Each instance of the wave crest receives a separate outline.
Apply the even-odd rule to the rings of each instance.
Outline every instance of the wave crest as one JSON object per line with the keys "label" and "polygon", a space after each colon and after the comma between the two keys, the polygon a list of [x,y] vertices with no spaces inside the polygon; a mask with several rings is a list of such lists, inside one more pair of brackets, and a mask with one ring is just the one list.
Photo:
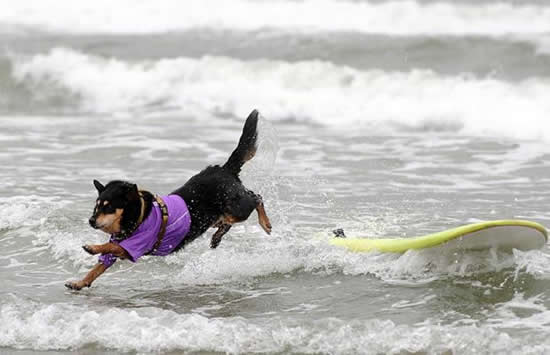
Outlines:
{"label": "wave crest", "polygon": [[208,114],[226,114],[238,116],[256,106],[271,119],[292,119],[326,125],[366,126],[378,130],[446,131],[476,136],[483,135],[522,139],[550,139],[549,127],[550,103],[547,99],[550,83],[547,79],[529,79],[515,84],[490,78],[476,78],[468,75],[443,76],[428,70],[414,70],[407,72],[364,71],[320,61],[290,62],[266,60],[244,61],[224,57],[182,58],[137,62],[128,62],[112,58],[103,58],[64,48],[56,48],[45,54],[28,57],[12,56],[13,78],[30,89],[37,100],[48,100],[48,95],[71,94],[84,111],[104,113],[171,109],[175,108],[198,117]]}
{"label": "wave crest", "polygon": [[538,345],[528,346],[498,329],[473,325],[445,325],[426,323],[412,326],[396,324],[388,320],[372,320],[347,322],[334,318],[319,319],[311,322],[300,322],[277,318],[263,324],[238,317],[207,318],[197,314],[181,314],[155,308],[144,308],[132,310],[110,308],[91,310],[86,307],[63,304],[44,305],[27,301],[3,302],[0,308],[0,346],[41,350],[78,349],[93,345],[100,348],[131,352],[202,351],[213,351],[234,353],[265,352],[376,354],[382,353],[421,352],[436,353],[462,351],[467,348],[469,352],[518,352],[536,354],[549,347],[548,342]]}

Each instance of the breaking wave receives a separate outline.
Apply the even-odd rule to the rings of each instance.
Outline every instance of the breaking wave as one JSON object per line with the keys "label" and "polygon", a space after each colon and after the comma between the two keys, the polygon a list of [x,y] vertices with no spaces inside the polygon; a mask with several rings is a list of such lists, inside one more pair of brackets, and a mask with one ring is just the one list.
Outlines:
{"label": "breaking wave", "polygon": [[134,62],[91,55],[65,48],[56,48],[47,53],[26,57],[18,55],[11,55],[13,80],[29,89],[35,101],[58,101],[59,97],[69,98],[87,112],[106,113],[175,109],[200,117],[206,113],[215,115],[224,114],[239,116],[255,107],[260,109],[269,119],[280,120],[288,119],[325,125],[368,126],[375,130],[442,131],[478,136],[506,137],[516,139],[550,140],[550,102],[547,98],[550,87],[550,80],[543,78],[526,79],[516,84],[491,78],[480,78],[469,75],[445,76],[429,70],[412,70],[408,72],[389,72],[378,70],[363,71],[322,61],[289,62],[268,60],[243,61],[225,57],[181,58]]}
{"label": "breaking wave", "polygon": [[[428,321],[413,326],[396,324],[390,320],[342,321],[336,318],[319,319],[311,322],[298,322],[277,317],[269,322],[259,322],[238,317],[216,318],[207,318],[197,314],[182,314],[152,307],[132,310],[111,308],[96,309],[68,304],[55,304],[46,305],[27,300],[14,300],[14,295],[10,301],[2,302],[0,309],[0,346],[8,346],[20,349],[51,350],[72,350],[90,346],[127,352],[210,351],[233,353],[267,352],[272,353],[344,353],[349,354],[412,353],[424,352],[431,353],[508,353],[539,354],[548,350],[550,346],[547,341],[542,345],[539,338],[536,345],[521,345],[529,342],[513,338],[497,327],[480,327],[476,325],[449,325],[433,324]],[[501,313],[505,313],[513,306],[504,306]],[[517,303],[524,304],[525,300],[520,297]],[[533,321],[541,325],[541,319]],[[527,335],[530,339],[536,335]]]}

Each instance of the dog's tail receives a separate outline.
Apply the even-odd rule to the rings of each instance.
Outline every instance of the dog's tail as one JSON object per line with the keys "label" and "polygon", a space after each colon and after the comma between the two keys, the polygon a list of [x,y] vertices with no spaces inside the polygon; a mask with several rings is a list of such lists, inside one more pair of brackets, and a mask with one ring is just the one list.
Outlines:
{"label": "dog's tail", "polygon": [[228,160],[223,166],[223,168],[238,176],[244,163],[254,157],[257,149],[256,143],[258,134],[257,127],[259,113],[257,110],[253,110],[246,120],[238,145],[231,155]]}

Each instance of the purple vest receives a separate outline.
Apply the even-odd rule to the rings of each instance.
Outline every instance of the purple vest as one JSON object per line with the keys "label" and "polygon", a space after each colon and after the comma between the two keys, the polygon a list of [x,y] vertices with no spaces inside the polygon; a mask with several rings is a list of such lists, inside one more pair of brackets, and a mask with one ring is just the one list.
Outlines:
{"label": "purple vest", "polygon": [[[169,195],[165,196],[161,196],[167,207],[168,211],[168,219],[165,234],[159,247],[150,255],[164,256],[170,254],[183,240],[189,231],[191,223],[191,218],[185,201],[179,195]],[[131,236],[119,242],[116,241],[111,238],[110,242],[117,243],[129,253],[131,262],[135,262],[143,255],[151,251],[157,240],[157,236],[161,226],[162,220],[162,214],[157,203],[153,201],[153,205],[149,215],[134,232]],[[99,261],[109,268],[116,261],[117,257],[112,254],[103,254],[99,257]]]}

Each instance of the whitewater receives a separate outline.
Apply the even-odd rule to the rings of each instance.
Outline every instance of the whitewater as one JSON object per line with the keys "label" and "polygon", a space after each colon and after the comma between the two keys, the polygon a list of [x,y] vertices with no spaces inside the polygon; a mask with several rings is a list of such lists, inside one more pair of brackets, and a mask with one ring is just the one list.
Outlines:
{"label": "whitewater", "polygon": [[[401,254],[351,253],[328,244],[332,229],[343,228],[350,234],[374,237],[411,237],[484,220],[521,218],[550,226],[550,99],[550,5],[542,0],[514,1],[364,1],[311,0],[219,1],[39,1],[0,1],[0,253],[0,354],[228,353],[365,354],[471,354],[538,354],[550,352],[550,250],[449,252],[442,248]],[[96,196],[93,180],[127,179],[154,193],[168,194],[208,164],[222,164],[236,145],[245,118],[253,108],[261,112],[258,153],[242,170],[243,184],[262,195],[274,231],[267,237],[252,215],[248,221],[233,227],[216,250],[209,249],[210,231],[177,254],[116,264],[89,289],[71,292],[62,285],[83,276],[97,261],[80,249],[85,244],[106,242],[107,236],[88,226]]]}

